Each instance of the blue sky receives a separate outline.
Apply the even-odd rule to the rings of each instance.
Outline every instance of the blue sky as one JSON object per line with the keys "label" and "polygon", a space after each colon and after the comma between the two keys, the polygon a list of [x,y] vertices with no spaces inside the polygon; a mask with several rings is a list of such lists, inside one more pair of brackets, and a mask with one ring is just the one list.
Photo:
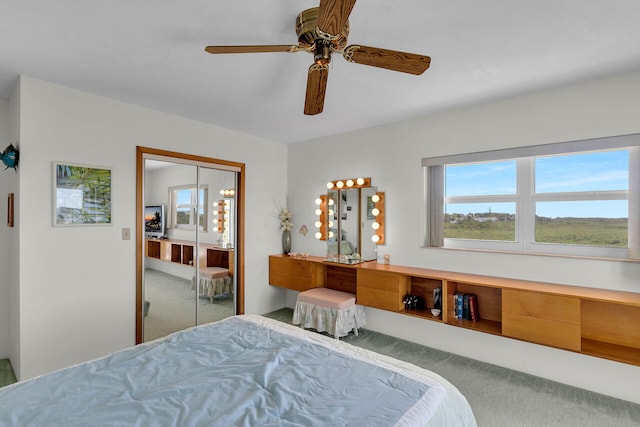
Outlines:
{"label": "blue sky", "polygon": [[[627,150],[617,150],[564,156],[538,157],[535,164],[536,174],[535,188],[538,193],[576,192],[584,191],[628,190],[628,174],[629,156]],[[497,162],[451,166],[446,167],[446,195],[451,196],[464,196],[510,194],[516,194],[516,160],[509,160]],[[554,217],[593,217],[626,218],[628,214],[628,205],[626,199],[612,201],[556,202],[537,203],[537,214],[541,216]],[[470,204],[449,205],[448,213],[486,212],[490,210],[496,212],[515,213],[515,203]]]}

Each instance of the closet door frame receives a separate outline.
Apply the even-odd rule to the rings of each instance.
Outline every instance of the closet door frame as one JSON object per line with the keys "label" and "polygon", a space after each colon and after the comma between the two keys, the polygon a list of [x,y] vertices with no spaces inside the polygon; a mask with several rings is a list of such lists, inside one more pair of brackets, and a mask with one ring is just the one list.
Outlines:
{"label": "closet door frame", "polygon": [[136,345],[143,342],[143,292],[144,280],[143,276],[144,260],[144,177],[145,173],[144,160],[148,158],[161,157],[168,161],[236,172],[237,191],[236,196],[236,240],[235,245],[236,269],[235,273],[236,285],[236,301],[235,314],[244,314],[244,264],[245,196],[245,164],[236,162],[164,150],[138,146],[136,150],[136,309],[135,316],[136,322],[135,329]]}

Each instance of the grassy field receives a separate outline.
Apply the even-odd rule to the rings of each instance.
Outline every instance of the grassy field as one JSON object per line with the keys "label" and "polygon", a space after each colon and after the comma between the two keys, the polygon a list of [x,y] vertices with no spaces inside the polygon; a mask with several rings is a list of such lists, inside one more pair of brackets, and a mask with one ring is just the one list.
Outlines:
{"label": "grassy field", "polygon": [[[628,219],[590,218],[556,218],[536,217],[535,241],[542,243],[551,243],[585,245],[607,247],[628,247]],[[503,241],[515,241],[515,219],[509,218],[503,221],[478,221],[469,217],[454,223],[449,221],[445,218],[444,234],[446,238],[454,238]]]}

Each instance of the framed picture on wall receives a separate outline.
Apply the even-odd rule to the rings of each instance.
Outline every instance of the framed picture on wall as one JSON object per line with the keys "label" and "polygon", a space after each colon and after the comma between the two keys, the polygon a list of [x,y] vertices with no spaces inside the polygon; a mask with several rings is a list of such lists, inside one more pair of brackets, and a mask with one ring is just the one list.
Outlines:
{"label": "framed picture on wall", "polygon": [[53,187],[52,192],[53,226],[74,226],[107,225],[112,225],[111,210],[111,196],[112,170],[108,167],[101,167],[61,162],[52,162],[52,177]]}

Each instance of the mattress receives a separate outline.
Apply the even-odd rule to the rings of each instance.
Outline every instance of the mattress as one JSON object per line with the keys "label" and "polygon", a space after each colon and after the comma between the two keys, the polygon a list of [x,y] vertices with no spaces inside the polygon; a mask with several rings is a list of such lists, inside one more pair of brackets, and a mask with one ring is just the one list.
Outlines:
{"label": "mattress", "polygon": [[83,426],[90,425],[113,426],[271,426],[355,425],[371,426],[476,426],[473,414],[466,400],[455,387],[435,373],[311,332],[261,316],[243,315],[196,327],[95,360],[74,366],[0,389],[0,426]]}

